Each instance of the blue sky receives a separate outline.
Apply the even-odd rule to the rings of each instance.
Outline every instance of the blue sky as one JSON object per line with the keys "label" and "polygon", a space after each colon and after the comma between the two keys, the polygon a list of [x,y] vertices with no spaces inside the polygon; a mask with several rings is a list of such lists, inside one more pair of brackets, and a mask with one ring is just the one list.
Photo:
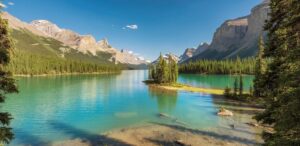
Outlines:
{"label": "blue sky", "polygon": [[145,58],[153,60],[158,56],[160,52],[165,53],[171,52],[177,55],[182,54],[185,48],[198,46],[202,42],[211,42],[212,37],[217,27],[221,25],[225,20],[248,15],[252,7],[260,3],[262,0],[4,0],[3,2],[7,7],[5,10],[22,20],[28,22],[37,19],[44,19],[52,21],[61,27],[73,30],[81,34],[91,34],[98,40],[103,38],[107,38],[112,46],[119,49],[124,49],[131,50],[144,56]]}

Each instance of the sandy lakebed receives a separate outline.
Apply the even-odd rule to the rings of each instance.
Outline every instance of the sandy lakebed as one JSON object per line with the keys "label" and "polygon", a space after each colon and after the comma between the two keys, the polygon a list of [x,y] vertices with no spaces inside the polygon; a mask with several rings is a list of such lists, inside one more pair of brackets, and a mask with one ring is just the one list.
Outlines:
{"label": "sandy lakebed", "polygon": [[[79,136],[69,140],[57,142],[50,144],[56,146],[92,146],[96,145],[111,146],[126,146],[130,145],[137,146],[232,146],[261,145],[263,142],[261,135],[264,128],[260,126],[254,126],[255,121],[252,118],[254,114],[261,111],[261,109],[235,101],[226,100],[226,106],[223,97],[215,100],[220,103],[219,106],[233,111],[234,116],[230,117],[222,117],[227,119],[227,122],[221,123],[219,127],[204,128],[202,129],[190,127],[185,121],[177,121],[164,115],[157,115],[158,118],[166,119],[162,122],[154,122],[148,121],[129,127],[113,130],[100,134],[96,134],[83,133]],[[243,121],[236,122],[241,116],[243,117]]]}

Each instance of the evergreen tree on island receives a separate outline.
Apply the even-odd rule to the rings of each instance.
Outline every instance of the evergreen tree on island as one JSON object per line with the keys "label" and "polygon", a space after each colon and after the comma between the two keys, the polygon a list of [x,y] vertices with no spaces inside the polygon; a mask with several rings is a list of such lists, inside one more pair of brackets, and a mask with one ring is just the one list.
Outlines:
{"label": "evergreen tree on island", "polygon": [[[9,93],[13,93],[18,92],[17,88],[15,84],[15,80],[11,77],[11,73],[4,71],[4,66],[5,66],[9,63],[11,58],[10,59],[11,52],[12,54],[13,43],[10,36],[8,28],[8,22],[0,17],[0,101],[2,104],[5,100],[5,95]],[[8,144],[14,137],[12,130],[13,129],[9,127],[10,122],[12,118],[11,114],[7,112],[0,112],[0,142],[2,143],[6,143]]]}
{"label": "evergreen tree on island", "polygon": [[170,54],[166,60],[161,53],[158,59],[158,62],[149,66],[149,79],[154,81],[160,84],[163,83],[175,83],[177,82],[178,74],[178,69],[177,62],[173,59],[171,55]]}

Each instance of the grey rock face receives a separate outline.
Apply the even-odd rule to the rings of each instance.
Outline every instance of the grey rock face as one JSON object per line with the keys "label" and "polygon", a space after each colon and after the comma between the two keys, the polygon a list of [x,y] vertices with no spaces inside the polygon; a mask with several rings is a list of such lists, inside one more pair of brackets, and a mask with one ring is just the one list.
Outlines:
{"label": "grey rock face", "polygon": [[65,45],[77,50],[77,51],[85,53],[90,53],[96,56],[98,51],[111,54],[113,56],[108,61],[113,61],[117,63],[128,64],[138,65],[143,64],[149,64],[143,57],[137,56],[132,53],[122,53],[117,49],[114,48],[109,44],[107,39],[104,39],[97,42],[93,36],[89,35],[81,35],[73,31],[67,29],[63,29],[51,22],[47,20],[34,20],[29,24],[20,20],[6,12],[2,12],[4,13],[0,13],[1,17],[8,20],[9,26],[13,29],[24,29],[29,31],[36,35],[45,37],[49,37],[59,41]]}
{"label": "grey rock face", "polygon": [[195,56],[201,53],[207,49],[208,49],[209,45],[208,43],[202,43],[196,48],[198,49],[192,48],[187,48],[183,54],[179,57],[180,61],[179,59],[179,63],[181,63],[193,57],[194,56]]}
{"label": "grey rock face", "polygon": [[243,17],[231,20],[226,21],[218,28],[214,34],[212,42],[206,50],[196,54],[191,58],[186,61],[192,60],[203,59],[217,59],[236,58],[237,56],[242,57],[246,57],[255,56],[258,49],[258,41],[260,36],[266,34],[263,30],[264,23],[268,19],[269,5],[270,0],[264,0],[262,3],[254,7],[251,11],[250,15]]}
{"label": "grey rock face", "polygon": [[226,51],[232,46],[239,43],[244,37],[246,35],[248,28],[248,19],[245,17],[241,18],[238,18],[233,20],[229,20],[223,23],[217,30],[214,35],[213,40],[210,46],[209,45],[209,49],[212,49],[220,51]]}

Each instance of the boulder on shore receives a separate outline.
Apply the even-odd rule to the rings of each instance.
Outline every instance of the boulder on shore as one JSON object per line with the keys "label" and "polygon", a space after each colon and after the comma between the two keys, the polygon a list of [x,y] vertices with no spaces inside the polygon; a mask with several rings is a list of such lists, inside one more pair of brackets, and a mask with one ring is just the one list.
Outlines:
{"label": "boulder on shore", "polygon": [[233,116],[233,113],[231,111],[224,109],[226,108],[221,108],[217,114],[217,115],[222,116]]}

